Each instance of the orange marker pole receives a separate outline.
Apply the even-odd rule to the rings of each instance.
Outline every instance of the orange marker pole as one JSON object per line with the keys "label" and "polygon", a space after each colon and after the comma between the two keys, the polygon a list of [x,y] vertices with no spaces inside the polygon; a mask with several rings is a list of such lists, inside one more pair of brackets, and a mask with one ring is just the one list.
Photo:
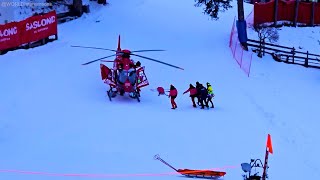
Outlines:
{"label": "orange marker pole", "polygon": [[267,170],[268,162],[268,157],[269,153],[267,149],[266,147],[266,149],[265,160],[263,168],[263,173],[262,180],[266,180],[267,171],[266,173]]}
{"label": "orange marker pole", "polygon": [[267,143],[266,149],[265,160],[263,169],[263,173],[262,180],[266,180],[267,172],[268,165],[268,161],[269,151],[272,155],[273,153],[273,151],[271,138],[270,134],[268,134]]}

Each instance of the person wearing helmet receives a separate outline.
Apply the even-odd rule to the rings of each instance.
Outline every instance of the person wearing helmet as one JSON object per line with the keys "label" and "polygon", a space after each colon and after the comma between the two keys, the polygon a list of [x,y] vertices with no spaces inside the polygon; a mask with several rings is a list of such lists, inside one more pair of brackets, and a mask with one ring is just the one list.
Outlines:
{"label": "person wearing helmet", "polygon": [[184,92],[183,94],[187,94],[185,93],[190,92],[190,96],[192,101],[193,107],[197,107],[195,103],[194,98],[197,97],[197,93],[198,95],[197,90],[191,83],[189,86],[189,89]]}
{"label": "person wearing helmet", "polygon": [[205,105],[208,109],[209,107],[206,100],[208,96],[208,92],[206,88],[201,84],[200,85],[200,98],[201,110],[202,108],[203,110]]}
{"label": "person wearing helmet", "polygon": [[197,100],[197,104],[200,106],[201,105],[200,100],[201,99],[200,96],[200,91],[201,87],[199,86],[201,85],[197,80],[196,84],[197,96],[196,94]]}
{"label": "person wearing helmet", "polygon": [[[143,79],[144,78],[140,75],[141,71],[140,72],[137,76],[137,84],[138,84],[142,83]],[[138,70],[141,66],[141,65],[140,61],[137,61],[134,65],[135,70],[138,71]],[[139,93],[141,91],[138,87],[137,90]]]}
{"label": "person wearing helmet", "polygon": [[172,108],[170,109],[176,109],[177,107],[175,100],[176,96],[177,98],[178,93],[177,89],[172,85],[170,85],[170,87],[169,96],[167,97],[171,98],[171,102]]}
{"label": "person wearing helmet", "polygon": [[139,61],[137,61],[135,65],[135,67],[136,69],[140,67],[141,67],[141,62]]}
{"label": "person wearing helmet", "polygon": [[211,84],[207,82],[206,86],[207,84],[208,95],[207,102],[205,103],[209,104],[210,101],[211,104],[211,108],[214,108],[214,103],[213,105],[212,99],[215,95],[214,96],[213,90]]}

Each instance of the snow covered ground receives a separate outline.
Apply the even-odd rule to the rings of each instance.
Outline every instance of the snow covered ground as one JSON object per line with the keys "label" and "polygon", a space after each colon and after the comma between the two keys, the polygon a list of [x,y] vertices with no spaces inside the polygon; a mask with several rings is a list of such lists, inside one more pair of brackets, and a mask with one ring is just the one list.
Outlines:
{"label": "snow covered ground", "polygon": [[[228,180],[242,179],[241,162],[247,162],[252,158],[264,159],[266,139],[269,132],[272,137],[274,151],[269,160],[269,179],[316,179],[320,177],[318,162],[320,158],[317,153],[320,146],[319,139],[318,107],[320,84],[320,71],[276,62],[266,55],[262,60],[254,55],[250,78],[245,75],[232,57],[228,46],[230,31],[236,11],[236,2],[233,2],[234,8],[222,14],[219,21],[210,21],[200,8],[195,8],[192,1],[118,0],[76,20],[59,25],[59,40],[34,49],[10,52],[0,58],[0,138],[1,148],[0,179],[13,180],[40,180],[98,179],[97,174],[106,174],[100,179],[163,179],[172,180],[182,178],[176,174],[158,175],[173,171],[158,161],[153,160],[153,156],[157,154],[177,168],[202,169],[223,168],[227,173],[224,179]],[[112,103],[105,97],[107,88],[100,78],[99,63],[81,66],[82,63],[111,54],[107,51],[71,48],[71,44],[112,48],[116,49],[118,33],[122,37],[122,47],[133,50],[144,49],[166,49],[166,52],[150,52],[141,54],[184,67],[184,71],[141,59],[142,65],[146,65],[146,73],[151,85],[142,90],[140,103],[127,97],[117,97]],[[197,81],[203,83],[210,82],[213,86],[216,96],[215,101],[215,109],[204,110],[192,108],[188,95],[181,95],[187,89],[189,84]],[[317,53],[319,48],[315,43],[319,39],[318,28],[281,28],[280,41],[284,43],[289,42]],[[179,94],[177,101],[178,109],[172,111],[169,100],[166,96],[160,96],[149,90],[161,86],[168,87],[172,83],[178,88]],[[246,5],[245,10],[247,14],[251,12],[252,6]],[[313,46],[308,45],[313,37]],[[293,29],[296,36],[291,35]],[[299,37],[299,41],[292,38]]]}

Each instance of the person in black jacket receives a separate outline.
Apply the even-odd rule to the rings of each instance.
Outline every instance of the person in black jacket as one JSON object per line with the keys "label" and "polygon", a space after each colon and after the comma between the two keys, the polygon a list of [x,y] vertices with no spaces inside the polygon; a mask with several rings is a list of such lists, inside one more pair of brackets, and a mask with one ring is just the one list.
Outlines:
{"label": "person in black jacket", "polygon": [[208,96],[208,92],[206,88],[201,84],[200,85],[200,99],[201,109],[205,109],[204,108],[205,105],[208,109],[209,107],[208,102],[206,100]]}
{"label": "person in black jacket", "polygon": [[134,65],[136,69],[140,67],[141,67],[141,62],[139,61],[137,61],[135,65]]}
{"label": "person in black jacket", "polygon": [[201,84],[197,81],[196,84],[197,95],[196,93],[197,100],[197,103],[200,107],[201,102],[200,104],[200,98],[201,100],[200,95]]}

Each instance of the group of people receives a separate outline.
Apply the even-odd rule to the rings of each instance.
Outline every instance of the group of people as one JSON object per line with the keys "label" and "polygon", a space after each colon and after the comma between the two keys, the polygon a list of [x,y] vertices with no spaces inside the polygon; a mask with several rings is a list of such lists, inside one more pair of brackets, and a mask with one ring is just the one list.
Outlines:
{"label": "group of people", "polygon": [[[197,107],[197,105],[198,104],[199,107],[200,105],[202,110],[206,106],[208,109],[209,107],[209,103],[211,103],[211,108],[214,108],[214,105],[212,100],[215,95],[214,96],[213,90],[211,84],[207,82],[205,88],[202,83],[196,82],[196,86],[194,86],[191,84],[190,83],[189,88],[182,94],[185,94],[189,92],[193,107]],[[178,92],[174,85],[170,85],[169,95],[168,96],[171,100],[172,109],[176,109],[177,107],[175,100],[177,97],[178,96]],[[159,95],[165,94],[165,90],[162,87],[158,87],[157,90],[159,94],[157,95],[161,96]],[[194,100],[197,100],[197,104],[196,105],[196,101]]]}

